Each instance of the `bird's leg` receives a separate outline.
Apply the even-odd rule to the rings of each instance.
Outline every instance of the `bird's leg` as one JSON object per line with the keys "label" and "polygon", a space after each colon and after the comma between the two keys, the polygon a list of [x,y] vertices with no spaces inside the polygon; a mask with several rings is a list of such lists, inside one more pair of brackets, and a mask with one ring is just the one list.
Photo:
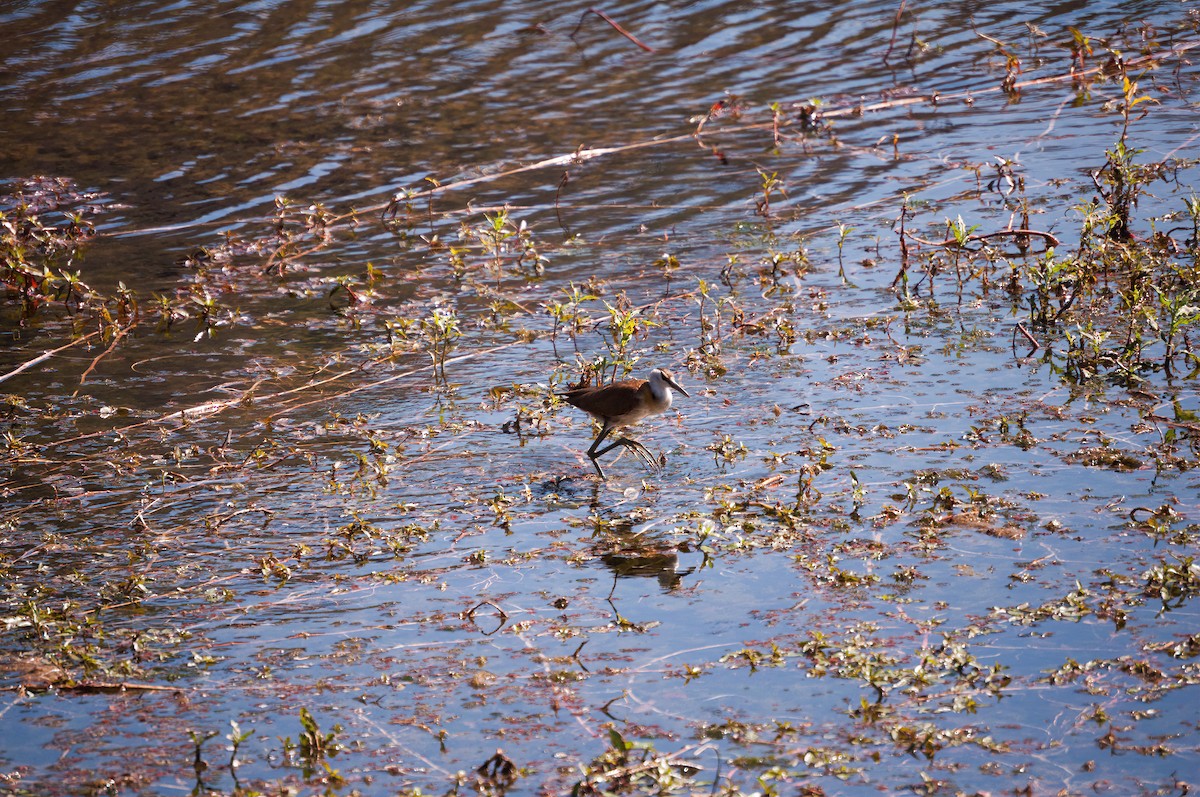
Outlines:
{"label": "bird's leg", "polygon": [[602,468],[597,459],[593,457],[591,461],[601,480],[606,480],[606,476]]}
{"label": "bird's leg", "polygon": [[612,431],[614,427],[605,424],[593,442],[587,453],[592,463],[601,479],[607,479],[598,461],[598,457],[610,450],[619,443],[614,443],[597,452],[599,446]]}
{"label": "bird's leg", "polygon": [[589,452],[589,456],[595,458],[603,455],[616,448],[625,444],[625,438],[618,438],[599,451]]}
{"label": "bird's leg", "polygon": [[597,451],[598,447],[613,430],[615,428],[605,423],[586,454],[593,459],[604,454],[617,444],[611,444],[602,450]]}

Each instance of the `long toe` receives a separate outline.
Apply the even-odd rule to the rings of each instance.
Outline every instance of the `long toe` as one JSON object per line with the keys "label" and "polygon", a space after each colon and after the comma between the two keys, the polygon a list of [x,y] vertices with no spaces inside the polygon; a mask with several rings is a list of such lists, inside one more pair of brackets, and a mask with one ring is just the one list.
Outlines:
{"label": "long toe", "polygon": [[661,467],[659,462],[645,446],[636,441],[628,440],[626,445],[648,466],[657,471]]}
{"label": "long toe", "polygon": [[598,461],[595,457],[591,457],[591,461],[597,473],[601,480],[605,480],[606,477]]}

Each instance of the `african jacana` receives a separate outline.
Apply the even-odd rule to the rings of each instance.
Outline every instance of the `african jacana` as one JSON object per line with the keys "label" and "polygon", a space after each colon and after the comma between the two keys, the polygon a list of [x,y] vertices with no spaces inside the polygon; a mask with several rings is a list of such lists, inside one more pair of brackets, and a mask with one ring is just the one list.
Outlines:
{"label": "african jacana", "polygon": [[599,457],[619,446],[628,447],[652,468],[658,465],[650,451],[636,441],[622,437],[617,439],[602,449],[598,448],[614,429],[635,424],[646,417],[663,413],[672,406],[672,389],[689,398],[689,393],[678,384],[668,370],[656,368],[651,371],[648,380],[630,379],[596,387],[584,387],[572,389],[560,394],[569,404],[585,411],[601,423],[602,427],[587,453],[601,478],[606,478],[598,461]]}

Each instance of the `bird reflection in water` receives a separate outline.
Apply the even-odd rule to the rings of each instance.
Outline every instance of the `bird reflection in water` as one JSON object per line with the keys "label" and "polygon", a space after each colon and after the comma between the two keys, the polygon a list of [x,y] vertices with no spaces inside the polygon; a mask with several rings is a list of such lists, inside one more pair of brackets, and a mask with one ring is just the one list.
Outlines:
{"label": "bird reflection in water", "polygon": [[644,532],[635,532],[631,521],[604,522],[604,529],[591,547],[600,560],[614,575],[614,591],[618,579],[625,578],[655,578],[663,590],[669,592],[679,588],[684,578],[695,571],[695,567],[679,568],[679,550],[676,545],[656,538]]}

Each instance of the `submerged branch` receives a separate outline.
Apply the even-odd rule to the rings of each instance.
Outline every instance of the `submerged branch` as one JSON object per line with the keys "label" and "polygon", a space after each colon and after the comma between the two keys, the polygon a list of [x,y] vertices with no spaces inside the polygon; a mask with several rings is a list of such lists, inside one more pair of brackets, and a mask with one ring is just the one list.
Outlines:
{"label": "submerged branch", "polygon": [[78,395],[79,391],[89,376],[95,369],[101,360],[113,351],[122,338],[139,322],[135,319],[125,326],[118,329],[108,347],[100,354],[95,357],[88,366],[80,377],[79,386],[74,393],[73,397]]}
{"label": "submerged branch", "polygon": [[6,374],[0,375],[0,383],[1,383],[53,357],[54,355],[87,341],[101,334],[104,330],[97,330],[54,349],[43,352],[41,355],[25,362]]}
{"label": "submerged branch", "polygon": [[1057,237],[1047,232],[1027,229],[1016,229],[1014,230],[1003,230],[987,233],[971,234],[962,240],[951,238],[938,242],[921,238],[909,232],[905,233],[906,237],[919,243],[930,247],[967,249],[965,244],[974,241],[985,241],[993,238],[1008,237],[1040,237],[1045,241],[1047,248],[1058,246],[1060,242]]}
{"label": "submerged branch", "polygon": [[882,60],[886,66],[894,49],[899,25],[906,6],[906,0],[901,0],[896,12],[893,23],[890,42],[887,50],[884,54]]}
{"label": "submerged branch", "polygon": [[604,12],[593,7],[588,9],[583,13],[579,22],[576,27],[570,35],[570,39],[574,40],[588,14],[593,14],[599,17],[606,22],[622,35],[644,51],[654,53],[654,49],[643,43]]}

